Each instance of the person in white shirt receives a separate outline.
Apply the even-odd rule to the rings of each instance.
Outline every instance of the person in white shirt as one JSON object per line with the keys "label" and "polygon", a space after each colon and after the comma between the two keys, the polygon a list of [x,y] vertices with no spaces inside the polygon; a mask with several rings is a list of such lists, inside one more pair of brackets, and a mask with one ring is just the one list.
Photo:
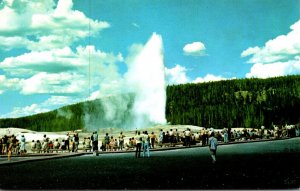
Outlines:
{"label": "person in white shirt", "polygon": [[33,152],[36,148],[36,142],[33,140],[32,140],[31,145],[31,149]]}
{"label": "person in white shirt", "polygon": [[172,129],[171,128],[169,133],[170,139],[170,143],[173,144],[174,142],[174,133]]}
{"label": "person in white shirt", "polygon": [[134,137],[136,141],[136,149],[135,156],[136,158],[140,158],[141,149],[142,145],[142,140],[143,136],[141,135],[139,131],[138,131],[136,136]]}
{"label": "person in white shirt", "polygon": [[147,131],[144,131],[143,134],[143,139],[142,137],[143,145],[143,157],[145,157],[145,153],[147,153],[148,157],[150,157],[150,153],[149,144],[150,139]]}
{"label": "person in white shirt", "polygon": [[59,139],[56,139],[53,144],[54,148],[55,149],[59,149],[60,145],[59,141],[57,140]]}

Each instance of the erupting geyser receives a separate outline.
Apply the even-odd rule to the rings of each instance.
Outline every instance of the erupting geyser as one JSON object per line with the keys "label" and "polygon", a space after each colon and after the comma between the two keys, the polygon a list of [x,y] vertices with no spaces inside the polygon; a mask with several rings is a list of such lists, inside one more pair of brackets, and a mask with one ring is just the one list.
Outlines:
{"label": "erupting geyser", "polygon": [[134,120],[132,125],[135,127],[141,127],[150,125],[155,124],[162,124],[166,123],[165,114],[166,96],[165,75],[164,71],[163,52],[163,45],[161,36],[154,33],[138,55],[137,55],[129,65],[128,71],[125,77],[126,84],[129,88],[135,95],[134,104],[132,109]]}
{"label": "erupting geyser", "polygon": [[[92,107],[90,104],[88,107],[93,109],[87,109],[84,118],[86,128],[95,130],[99,128],[108,128],[113,127],[125,129],[133,129],[146,127],[157,124],[165,124],[166,120],[165,115],[166,97],[165,70],[163,58],[163,44],[161,36],[155,33],[154,33],[145,45],[136,53],[128,59],[127,64],[128,70],[121,79],[115,79],[120,83],[108,92],[118,92],[114,94],[116,95],[104,96],[98,101],[94,101]],[[101,92],[101,83],[100,88],[99,92]]]}

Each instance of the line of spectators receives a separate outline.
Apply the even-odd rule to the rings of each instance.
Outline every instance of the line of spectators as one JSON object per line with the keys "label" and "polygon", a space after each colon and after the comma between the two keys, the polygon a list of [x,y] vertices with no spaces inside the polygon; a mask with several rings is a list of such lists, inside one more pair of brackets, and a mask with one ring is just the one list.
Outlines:
{"label": "line of spectators", "polygon": [[73,133],[72,137],[70,133],[68,133],[66,139],[62,139],[60,143],[58,139],[52,140],[50,140],[45,134],[42,141],[38,140],[35,143],[35,140],[32,140],[30,147],[33,152],[42,153],[47,153],[60,150],[71,152],[78,152],[79,140],[79,138],[78,133]]}
{"label": "line of spectators", "polygon": [[[235,129],[225,128],[221,130],[217,129],[212,130],[215,132],[214,138],[215,136],[219,143],[220,142],[227,143],[237,141],[247,141],[261,139],[278,139],[288,137],[293,137],[300,136],[300,130],[299,125],[292,125],[279,128],[274,127],[274,130],[265,129],[263,126],[261,129],[246,129],[246,128],[238,130]],[[162,128],[157,135],[153,132],[147,136],[149,137],[149,148],[153,149],[157,147],[163,147],[179,145],[185,146],[189,146],[199,144],[203,146],[208,145],[208,140],[212,129],[208,129],[204,128],[193,133],[190,128],[188,128],[180,133],[176,128],[175,130],[171,129],[165,132]],[[103,145],[99,148],[103,151],[112,151],[121,150],[125,147],[125,150],[135,150],[140,140],[137,140],[138,131],[136,131],[136,135],[128,139],[128,141],[123,142],[122,145],[124,144],[121,149],[119,142],[111,136],[110,139],[106,138],[105,137],[109,137],[107,133],[102,141]]]}
{"label": "line of spectators", "polygon": [[[134,150],[140,142],[143,143],[146,142],[148,146],[144,149],[153,149],[159,147],[164,147],[180,145],[184,146],[188,146],[199,144],[205,147],[208,143],[208,140],[211,129],[201,128],[201,130],[193,131],[189,128],[185,129],[187,130],[181,131],[171,129],[165,132],[161,128],[157,135],[155,132],[148,133],[142,132],[142,135],[148,138],[141,140],[137,140],[138,131],[137,130],[135,136],[127,138],[122,131],[117,137],[110,136],[107,132],[101,141],[102,143],[99,148],[98,141],[99,143],[98,135],[96,131],[89,137],[84,137],[82,142],[84,151],[99,151],[97,150],[105,151],[130,150]],[[263,126],[259,129],[235,129],[225,128],[221,130],[215,129],[215,136],[219,142],[223,142],[226,143],[236,141],[245,141],[259,139],[278,139],[288,137],[293,137],[300,136],[300,129],[299,125],[292,125],[280,127],[275,126],[274,129],[265,129]],[[46,153],[61,150],[71,152],[78,152],[79,144],[79,138],[78,133],[68,133],[67,138],[60,141],[58,139],[50,140],[45,134],[42,140],[31,141],[30,147],[33,152],[40,153]],[[24,154],[27,152],[25,147],[26,141],[24,135],[18,140],[16,136],[12,135],[4,135],[0,140],[0,154],[8,154],[9,150],[13,154]],[[141,149],[144,145],[142,143]]]}

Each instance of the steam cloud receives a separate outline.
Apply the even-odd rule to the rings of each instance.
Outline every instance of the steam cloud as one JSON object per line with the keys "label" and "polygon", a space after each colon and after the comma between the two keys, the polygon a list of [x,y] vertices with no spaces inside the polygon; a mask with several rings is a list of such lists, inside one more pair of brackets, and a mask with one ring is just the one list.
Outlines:
{"label": "steam cloud", "polygon": [[163,56],[163,44],[161,36],[155,33],[153,33],[151,37],[145,45],[139,49],[139,51],[127,60],[128,71],[124,76],[119,79],[115,79],[119,85],[110,89],[110,96],[103,97],[87,104],[84,119],[86,128],[93,129],[115,127],[125,129],[137,129],[157,124],[165,124],[166,122],[165,114],[166,96],[166,89]]}

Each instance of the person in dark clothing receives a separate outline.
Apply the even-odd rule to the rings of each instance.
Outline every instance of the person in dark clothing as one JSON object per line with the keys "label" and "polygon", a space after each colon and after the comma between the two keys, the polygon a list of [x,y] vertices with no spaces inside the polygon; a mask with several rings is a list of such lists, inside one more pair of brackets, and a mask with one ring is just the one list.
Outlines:
{"label": "person in dark clothing", "polygon": [[232,135],[230,126],[228,129],[228,140],[230,143]]}
{"label": "person in dark clothing", "polygon": [[79,137],[77,133],[74,135],[74,143],[73,143],[74,145],[73,149],[74,147],[74,152],[78,152],[79,141]]}
{"label": "person in dark clothing", "polygon": [[68,151],[70,151],[69,145],[69,141],[70,137],[68,132],[67,136],[68,136],[65,141],[65,146]]}
{"label": "person in dark clothing", "polygon": [[106,135],[104,139],[105,141],[105,150],[108,151],[109,151],[109,148],[110,138],[107,132]]}

